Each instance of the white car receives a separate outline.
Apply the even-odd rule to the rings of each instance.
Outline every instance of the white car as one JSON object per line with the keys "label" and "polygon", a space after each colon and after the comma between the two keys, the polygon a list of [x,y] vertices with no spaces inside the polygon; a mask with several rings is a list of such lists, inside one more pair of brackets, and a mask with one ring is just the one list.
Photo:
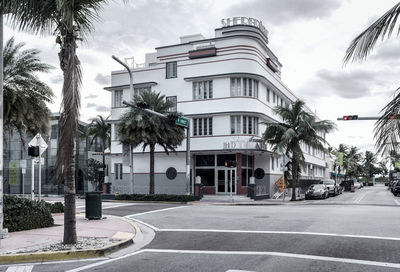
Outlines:
{"label": "white car", "polygon": [[354,182],[354,187],[358,189],[362,188],[363,186],[363,184],[359,182]]}

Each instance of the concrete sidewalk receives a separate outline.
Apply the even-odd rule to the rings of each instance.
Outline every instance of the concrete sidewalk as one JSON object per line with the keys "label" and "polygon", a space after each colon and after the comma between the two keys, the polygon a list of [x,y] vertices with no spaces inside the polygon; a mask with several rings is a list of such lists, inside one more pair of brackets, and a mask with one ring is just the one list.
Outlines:
{"label": "concrete sidewalk", "polygon": [[136,226],[128,220],[123,218],[108,215],[106,219],[96,220],[86,220],[82,214],[77,214],[76,221],[77,233],[78,237],[90,237],[112,239],[113,243],[106,247],[87,250],[83,249],[75,250],[70,250],[59,252],[45,252],[14,254],[4,254],[7,252],[35,246],[39,246],[62,242],[63,234],[64,214],[53,214],[53,216],[56,226],[45,228],[22,231],[9,233],[8,237],[0,240],[0,263],[11,263],[27,261],[38,261],[75,258],[86,258],[103,256],[107,253],[129,244],[133,243],[133,239],[136,233]]}
{"label": "concrete sidewalk", "polygon": [[242,195],[233,195],[232,198],[228,195],[204,195],[200,201],[191,202],[192,205],[271,205],[294,204],[298,204],[299,201],[304,200],[304,194],[300,194],[297,198],[296,202],[290,202],[291,196],[286,196],[285,200],[279,199],[271,199],[253,200],[246,196]]}

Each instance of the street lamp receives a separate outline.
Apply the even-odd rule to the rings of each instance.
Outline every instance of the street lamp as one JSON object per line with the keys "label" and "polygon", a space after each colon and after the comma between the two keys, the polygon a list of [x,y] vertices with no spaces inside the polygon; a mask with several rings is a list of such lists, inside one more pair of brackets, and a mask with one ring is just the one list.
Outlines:
{"label": "street lamp", "polygon": [[[126,64],[116,57],[117,56],[112,55],[112,58],[124,67],[128,72],[130,79],[130,96],[134,95],[133,94],[133,76],[131,71],[127,64]],[[131,191],[133,195],[134,193],[134,188],[133,169],[133,152],[131,144],[129,147],[130,155],[129,154],[130,160],[130,173],[131,187]]]}

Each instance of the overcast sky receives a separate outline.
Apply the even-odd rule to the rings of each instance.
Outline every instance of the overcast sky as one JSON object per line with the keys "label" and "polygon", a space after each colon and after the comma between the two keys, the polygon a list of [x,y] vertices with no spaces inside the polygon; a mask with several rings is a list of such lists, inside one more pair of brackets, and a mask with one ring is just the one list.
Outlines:
{"label": "overcast sky", "polygon": [[[99,114],[107,116],[110,112],[111,96],[102,88],[110,85],[110,72],[121,68],[111,57],[112,53],[121,58],[134,56],[137,63],[144,62],[144,53],[153,52],[155,47],[178,43],[180,36],[201,33],[206,37],[214,37],[214,29],[221,26],[220,19],[237,16],[248,16],[260,19],[269,31],[269,46],[283,65],[282,72],[282,80],[293,92],[306,101],[309,107],[317,112],[319,118],[332,120],[337,123],[338,129],[327,138],[334,147],[341,143],[359,146],[361,150],[373,149],[373,121],[338,122],[335,118],[348,114],[357,114],[361,116],[377,116],[386,103],[393,97],[394,92],[400,85],[400,38],[394,37],[379,44],[367,61],[343,66],[342,61],[345,51],[352,39],[398,1],[392,0],[254,0],[242,1],[204,0],[200,1],[186,0],[133,0],[124,5],[121,0],[115,0],[101,12],[102,22],[97,24],[92,36],[77,51],[82,63],[84,76],[82,92],[81,120],[87,121]],[[17,42],[26,42],[26,48],[36,48],[42,51],[42,60],[56,67],[48,74],[40,77],[53,88],[57,98],[50,107],[53,112],[59,111],[62,76],[61,71],[58,67],[58,49],[52,36],[37,37],[29,34],[16,32],[6,25],[5,30],[5,40],[14,36]]]}

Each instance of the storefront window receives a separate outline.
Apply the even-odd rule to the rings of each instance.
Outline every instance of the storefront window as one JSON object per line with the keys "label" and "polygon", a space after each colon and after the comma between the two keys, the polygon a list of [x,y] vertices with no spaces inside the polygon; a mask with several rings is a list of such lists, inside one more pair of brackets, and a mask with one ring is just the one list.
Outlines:
{"label": "storefront window", "polygon": [[226,154],[222,155],[217,155],[217,166],[225,166],[225,162],[228,161],[236,161],[236,154]]}
{"label": "storefront window", "polygon": [[215,166],[215,156],[213,155],[197,155],[196,158],[196,166]]}
{"label": "storefront window", "polygon": [[196,176],[200,176],[201,178],[201,183],[205,186],[215,186],[215,169],[213,168],[211,169],[196,169]]}

